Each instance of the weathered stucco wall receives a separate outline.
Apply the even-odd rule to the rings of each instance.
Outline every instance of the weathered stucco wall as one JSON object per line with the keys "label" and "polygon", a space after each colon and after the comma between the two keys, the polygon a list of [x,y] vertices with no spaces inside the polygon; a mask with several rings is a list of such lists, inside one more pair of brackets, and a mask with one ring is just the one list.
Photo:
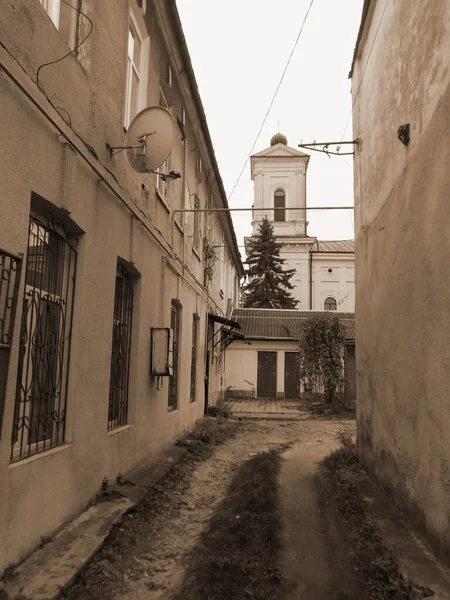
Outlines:
{"label": "weathered stucco wall", "polygon": [[[222,260],[226,262],[222,293],[216,276],[207,289],[203,284],[202,248],[193,251],[193,214],[188,215],[179,227],[173,224],[173,210],[186,202],[185,187],[198,196],[203,207],[213,195],[217,206],[223,205],[219,182],[215,175],[199,113],[167,11],[167,3],[156,1],[147,17],[151,44],[148,103],[159,104],[160,72],[170,59],[174,73],[173,99],[170,108],[175,120],[186,107],[186,145],[178,127],[172,166],[183,178],[170,183],[165,204],[155,193],[156,176],[132,172],[121,153],[112,159],[107,155],[106,142],[115,147],[124,143],[123,108],[129,4],[126,0],[82,2],[95,25],[80,57],[72,56],[41,71],[41,81],[52,102],[70,113],[71,123],[94,150],[88,148],[49,103],[35,84],[37,66],[67,53],[68,48],[39,2],[19,0],[0,2],[0,30],[7,50],[0,48],[0,60],[19,82],[0,71],[1,164],[0,219],[0,248],[26,257],[32,195],[38,194],[57,217],[68,218],[77,225],[77,263],[67,405],[66,433],[63,446],[11,463],[11,434],[13,426],[25,274],[22,270],[0,442],[0,571],[19,560],[83,508],[99,490],[104,476],[111,480],[152,456],[203,415],[205,363],[208,313],[221,313],[228,298],[237,298],[238,251],[231,243],[233,235],[226,219],[217,219],[211,235],[229,250]],[[131,265],[136,273],[133,310],[127,424],[107,432],[116,267],[118,257]],[[168,378],[159,391],[156,378],[150,375],[150,328],[171,325],[171,299],[181,304],[181,331],[177,410],[168,411]],[[191,403],[192,316],[199,316],[195,401]],[[18,87],[23,85],[39,105],[70,136],[70,146]],[[221,361],[209,381],[212,401],[219,397],[223,384]],[[100,177],[86,163],[75,148],[82,148],[105,177]],[[210,173],[208,182],[197,173],[199,156]],[[104,184],[108,179],[123,201]],[[198,224],[202,236],[206,225],[202,218]],[[183,148],[188,148],[185,166]]]}
{"label": "weathered stucco wall", "polygon": [[[439,0],[410,1],[400,0],[396,2],[372,2],[353,75],[354,133],[362,142],[355,158],[356,236],[356,333],[358,388],[358,446],[363,461],[402,505],[409,509],[442,555],[450,559],[450,449],[447,442],[450,432],[448,401],[450,394],[450,286],[450,251],[448,193],[450,186],[450,4]],[[411,142],[405,147],[397,137],[397,127],[410,122]]]}

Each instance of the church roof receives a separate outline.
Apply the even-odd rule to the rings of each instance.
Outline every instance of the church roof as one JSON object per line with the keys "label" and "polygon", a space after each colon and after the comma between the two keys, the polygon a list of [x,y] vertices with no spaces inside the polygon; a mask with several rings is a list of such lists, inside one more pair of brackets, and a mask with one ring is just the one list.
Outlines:
{"label": "church roof", "polygon": [[316,240],[311,248],[314,253],[355,253],[354,240],[324,241]]}
{"label": "church roof", "polygon": [[[325,312],[330,315],[330,311],[306,311],[287,309],[262,309],[240,308],[233,311],[232,319],[238,322],[242,326],[240,331],[246,338],[261,339],[297,339],[300,337],[302,324],[305,320],[312,317],[321,315]],[[345,338],[348,343],[355,339],[355,320],[354,313],[341,312],[333,311],[332,315],[338,317],[343,326]]]}

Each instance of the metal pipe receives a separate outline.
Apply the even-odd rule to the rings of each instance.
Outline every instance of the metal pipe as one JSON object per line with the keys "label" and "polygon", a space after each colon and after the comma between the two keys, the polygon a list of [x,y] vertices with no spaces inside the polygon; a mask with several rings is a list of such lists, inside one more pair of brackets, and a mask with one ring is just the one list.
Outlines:
{"label": "metal pipe", "polygon": [[[270,208],[211,208],[189,209],[176,209],[172,211],[172,213],[197,212],[234,212],[253,211],[257,210],[264,211],[272,211],[276,209],[272,207]],[[322,206],[318,207],[286,207],[282,210],[304,211],[315,210],[354,210],[354,206],[339,206],[335,207],[331,206]]]}

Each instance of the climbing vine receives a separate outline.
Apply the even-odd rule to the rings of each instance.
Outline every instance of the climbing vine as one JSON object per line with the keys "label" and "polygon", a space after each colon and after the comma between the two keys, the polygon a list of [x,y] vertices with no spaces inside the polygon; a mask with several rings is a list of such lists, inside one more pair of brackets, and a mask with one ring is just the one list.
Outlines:
{"label": "climbing vine", "polygon": [[325,402],[330,403],[338,401],[341,396],[344,382],[343,363],[344,343],[345,339],[342,326],[339,318],[328,313],[317,316],[311,317],[305,321],[302,327],[299,343],[299,352],[300,374],[302,382],[312,391],[318,393],[323,393]]}
{"label": "climbing vine", "polygon": [[207,286],[212,280],[214,275],[215,269],[215,264],[219,258],[218,255],[217,248],[207,235],[203,239],[203,246],[204,268],[204,284]]}

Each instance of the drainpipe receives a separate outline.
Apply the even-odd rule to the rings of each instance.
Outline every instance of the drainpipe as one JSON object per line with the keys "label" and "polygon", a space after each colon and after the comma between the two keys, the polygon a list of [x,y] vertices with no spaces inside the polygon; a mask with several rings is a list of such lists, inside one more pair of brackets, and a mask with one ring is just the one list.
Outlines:
{"label": "drainpipe", "polygon": [[313,255],[312,248],[310,248],[309,253],[309,309],[312,310],[312,293],[313,289],[312,280],[312,265]]}

